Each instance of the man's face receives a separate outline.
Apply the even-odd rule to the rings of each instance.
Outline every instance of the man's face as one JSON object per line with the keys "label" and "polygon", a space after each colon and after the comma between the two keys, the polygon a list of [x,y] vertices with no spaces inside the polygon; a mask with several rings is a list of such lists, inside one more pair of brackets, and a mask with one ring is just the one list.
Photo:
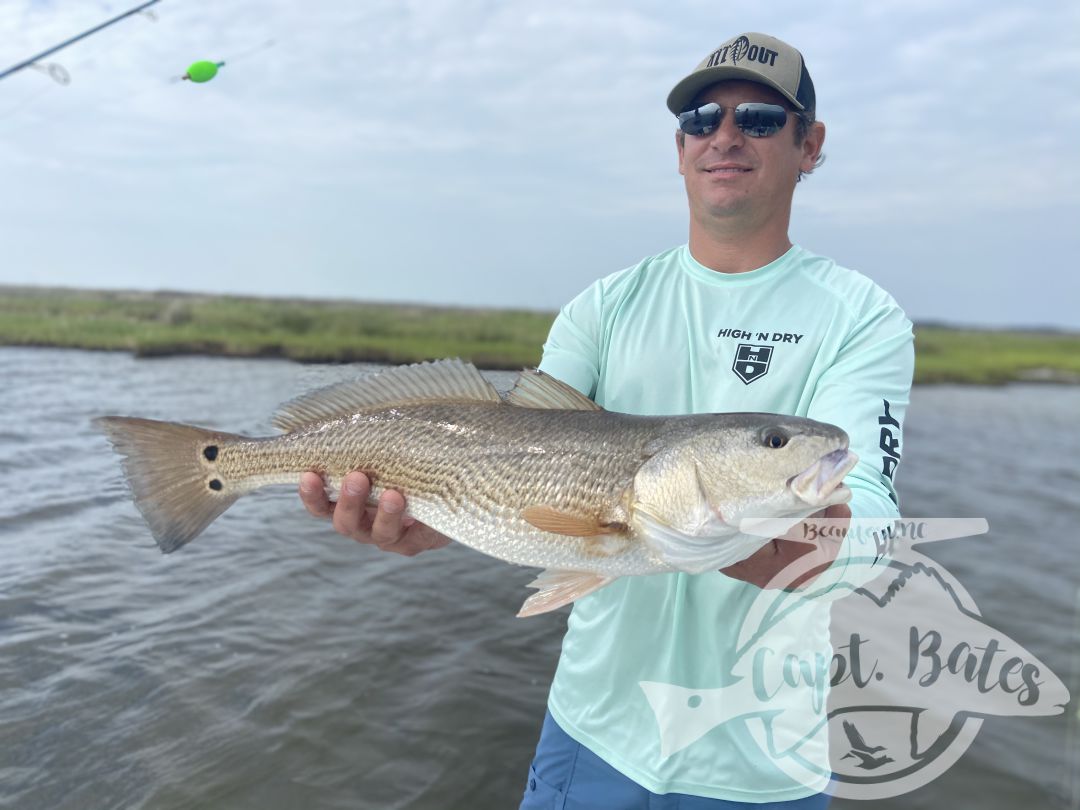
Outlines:
{"label": "man's face", "polygon": [[[811,169],[824,139],[824,126],[816,122],[802,144],[796,143],[795,132],[798,123],[789,103],[777,92],[763,85],[744,81],[725,81],[707,88],[695,99],[694,107],[714,102],[726,108],[720,126],[710,134],[702,136],[684,135],[677,137],[680,172],[684,177],[692,214],[699,219],[749,216],[751,222],[760,222],[772,216],[787,216],[800,169],[806,171]],[[744,102],[760,102],[778,104],[788,109],[788,119],[782,130],[767,138],[755,138],[745,135],[735,126],[733,108]]]}

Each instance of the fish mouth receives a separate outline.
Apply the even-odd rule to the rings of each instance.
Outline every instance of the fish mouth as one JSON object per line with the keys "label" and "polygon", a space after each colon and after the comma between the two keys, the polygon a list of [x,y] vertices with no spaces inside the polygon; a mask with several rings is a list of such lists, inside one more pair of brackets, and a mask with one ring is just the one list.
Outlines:
{"label": "fish mouth", "polygon": [[842,484],[843,479],[854,467],[858,461],[858,455],[845,448],[840,448],[825,455],[803,472],[789,479],[788,487],[799,499],[812,506],[820,507],[847,502],[851,496],[851,490]]}

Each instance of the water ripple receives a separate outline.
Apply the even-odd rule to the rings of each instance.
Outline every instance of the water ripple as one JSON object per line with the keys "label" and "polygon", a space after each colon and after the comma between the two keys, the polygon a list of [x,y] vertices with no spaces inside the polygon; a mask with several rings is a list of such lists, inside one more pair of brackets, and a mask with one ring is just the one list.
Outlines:
{"label": "water ripple", "polygon": [[[201,540],[168,557],[160,554],[128,497],[117,461],[89,420],[106,412],[188,420],[232,431],[266,431],[277,404],[310,388],[357,375],[361,367],[299,366],[283,362],[188,358],[141,360],[118,354],[2,348],[0,374],[19,382],[5,393],[11,406],[0,413],[0,457],[8,494],[0,515],[0,806],[61,810],[92,807],[154,808],[427,808],[515,806],[536,738],[565,620],[565,612],[524,622],[513,618],[531,575],[458,546],[408,561],[343,540],[302,512],[292,491],[262,492],[231,509]],[[983,389],[942,386],[915,390],[898,486],[906,514],[988,517],[992,533],[971,543],[936,544],[933,553],[962,578],[994,625],[1017,638],[1061,675],[1070,670],[1067,647],[1080,573],[1072,534],[1080,516],[1080,441],[1074,428],[1080,390],[1023,386]],[[945,779],[881,808],[959,806],[976,794],[982,807],[1045,806],[1054,801],[1063,765],[1065,719],[986,722],[975,745]]]}

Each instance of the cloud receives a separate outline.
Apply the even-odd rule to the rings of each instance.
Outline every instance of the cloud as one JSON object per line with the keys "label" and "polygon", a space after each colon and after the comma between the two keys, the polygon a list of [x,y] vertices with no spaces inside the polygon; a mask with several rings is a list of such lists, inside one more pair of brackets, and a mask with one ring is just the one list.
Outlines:
{"label": "cloud", "polygon": [[[165,1],[156,6],[157,22],[135,16],[52,57],[71,72],[72,84],[64,88],[30,70],[0,81],[0,176],[19,193],[0,196],[5,240],[19,260],[0,269],[0,281],[53,280],[196,287],[239,290],[330,295],[350,288],[358,262],[395,268],[354,288],[358,296],[558,306],[589,280],[685,238],[685,206],[674,158],[674,121],[663,106],[668,89],[726,36],[745,30],[766,30],[801,46],[816,81],[821,116],[828,123],[827,164],[797,190],[795,211],[814,225],[805,238],[812,240],[826,221],[850,230],[900,224],[915,233],[960,211],[998,229],[1011,218],[1078,203],[1080,176],[1073,135],[1080,120],[1080,46],[1071,35],[1080,22],[1076,4],[1051,1],[1034,10],[1011,6],[878,0],[871,4],[778,2],[765,8],[733,7],[719,23],[714,2],[691,0],[671,4],[506,0],[334,0],[306,5],[287,0],[186,3]],[[0,65],[10,64],[129,8],[128,4],[57,0],[0,4]],[[225,59],[219,78],[200,86],[174,81],[193,60]],[[229,256],[229,274],[190,270],[192,256]],[[450,250],[456,278],[450,283],[431,266]],[[44,234],[84,234],[92,251]],[[515,249],[516,281],[499,276]],[[296,264],[320,265],[296,285]],[[906,268],[885,266],[883,284]],[[545,285],[520,280],[539,273]]]}

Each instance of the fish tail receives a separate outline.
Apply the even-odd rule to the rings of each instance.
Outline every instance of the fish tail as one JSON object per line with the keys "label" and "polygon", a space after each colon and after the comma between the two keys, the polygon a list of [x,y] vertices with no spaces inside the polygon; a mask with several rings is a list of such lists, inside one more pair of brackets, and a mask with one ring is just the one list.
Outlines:
{"label": "fish tail", "polygon": [[95,419],[92,424],[107,436],[116,450],[123,458],[123,467],[137,507],[149,525],[157,544],[163,553],[171,553],[197,536],[214,520],[230,507],[242,493],[233,486],[215,469],[219,446],[243,437],[182,424],[130,417],[107,416]]}

